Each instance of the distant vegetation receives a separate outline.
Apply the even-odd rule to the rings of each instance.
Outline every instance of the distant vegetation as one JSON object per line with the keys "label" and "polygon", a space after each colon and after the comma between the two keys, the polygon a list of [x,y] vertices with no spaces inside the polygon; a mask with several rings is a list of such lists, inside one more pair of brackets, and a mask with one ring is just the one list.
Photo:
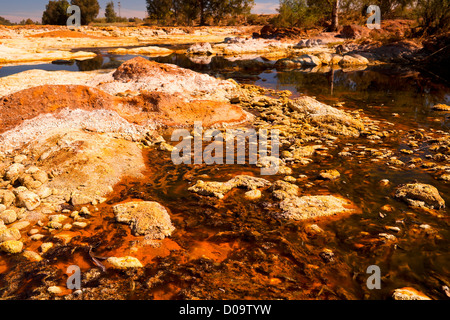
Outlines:
{"label": "distant vegetation", "polygon": [[426,34],[449,31],[450,29],[450,0],[373,0],[369,1],[365,0],[280,0],[279,14],[274,20],[274,25],[278,27],[299,27],[308,28],[316,26],[326,28],[332,30],[337,28],[340,20],[346,23],[357,23],[364,24],[368,16],[367,12],[368,5],[378,5],[381,11],[382,19],[399,18],[415,19],[422,32]]}
{"label": "distant vegetation", "polygon": [[233,21],[237,23],[236,19],[242,19],[239,23],[243,23],[246,18],[250,15],[250,11],[254,5],[254,0],[147,0],[147,11],[150,19],[154,20],[157,24],[170,25],[205,25],[234,24]]}
{"label": "distant vegetation", "polygon": [[52,1],[49,1],[43,14],[42,21],[43,24],[56,25],[66,25],[69,16],[67,13],[67,9],[71,4],[79,6],[81,10],[81,24],[86,25],[93,21],[99,13],[100,7],[97,0],[72,0],[70,4],[67,0],[56,0]]}
{"label": "distant vegetation", "polygon": [[[81,12],[81,23],[85,25],[93,22],[98,25],[108,24],[112,23],[130,25],[189,26],[202,25],[272,25],[276,27],[297,27],[305,29],[314,28],[330,30],[338,30],[339,25],[350,24],[365,24],[368,17],[367,10],[369,4],[379,5],[383,19],[397,18],[414,19],[417,23],[417,33],[428,35],[450,31],[450,0],[303,0],[279,0],[278,14],[269,15],[251,14],[251,10],[254,5],[254,0],[146,0],[146,10],[148,15],[147,19],[121,17],[117,14],[114,1],[108,2],[105,9],[105,18],[97,18],[100,8],[98,0],[69,0],[50,0],[47,5],[42,17],[42,24],[59,25],[65,25],[68,17],[67,8],[71,4],[80,6]],[[26,25],[39,23],[26,18],[19,23],[14,23],[0,16],[0,25]]]}
{"label": "distant vegetation", "polygon": [[34,20],[27,18],[29,19],[24,19],[18,23],[14,23],[5,18],[0,16],[0,25],[10,26],[15,25],[36,25],[41,23],[37,21],[32,21]]}

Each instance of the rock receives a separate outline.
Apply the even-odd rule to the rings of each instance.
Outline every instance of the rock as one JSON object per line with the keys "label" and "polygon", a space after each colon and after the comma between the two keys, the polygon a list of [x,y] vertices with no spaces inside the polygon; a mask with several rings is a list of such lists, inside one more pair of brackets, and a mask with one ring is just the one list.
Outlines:
{"label": "rock", "polygon": [[53,193],[53,197],[63,198],[64,202],[69,201],[75,206],[89,204],[97,198],[109,194],[112,190],[112,186],[119,182],[125,176],[129,177],[140,178],[145,167],[142,151],[136,143],[112,136],[114,135],[63,129],[65,130],[33,145],[33,152],[39,156],[47,152],[51,155],[43,164],[42,168],[49,172],[53,170],[55,174],[51,181],[47,182],[47,187],[54,190],[58,190],[58,194]]}
{"label": "rock", "polygon": [[124,257],[111,257],[106,260],[109,264],[111,264],[113,268],[117,269],[124,270],[132,268],[139,268],[143,267],[143,266],[140,261],[136,258],[128,256]]}
{"label": "rock", "polygon": [[169,55],[174,52],[173,51],[173,50],[166,48],[154,46],[146,46],[148,47],[126,48],[119,48],[109,51],[109,53],[120,55],[138,55],[159,56],[164,56]]}
{"label": "rock", "polygon": [[306,231],[310,234],[317,234],[322,233],[325,231],[316,224],[306,225]]}
{"label": "rock", "polygon": [[24,207],[28,210],[31,211],[37,208],[41,203],[39,196],[33,192],[29,191],[22,191],[17,194],[17,196],[16,203],[18,207]]}
{"label": "rock", "polygon": [[320,66],[322,63],[320,59],[316,56],[314,55],[310,55],[306,54],[294,59],[293,58],[294,63],[298,63],[302,65],[301,66],[305,67],[309,67]]}
{"label": "rock", "polygon": [[33,178],[43,184],[47,183],[48,181],[48,174],[46,172],[39,170],[35,172],[32,175]]}
{"label": "rock", "polygon": [[329,133],[334,134],[348,136],[358,137],[364,128],[362,122],[354,118],[341,110],[332,107],[307,96],[303,96],[288,103],[288,106],[292,111],[297,112],[303,115],[310,121],[321,129]]}
{"label": "rock", "polygon": [[438,190],[433,186],[425,184],[417,183],[412,183],[399,186],[396,190],[394,197],[400,199],[404,201],[413,207],[437,209],[441,209],[445,208],[445,202],[440,195]]}
{"label": "rock", "polygon": [[198,55],[209,55],[213,53],[213,49],[210,43],[202,42],[204,43],[197,43],[191,46],[187,49],[187,54]]}
{"label": "rock", "polygon": [[256,189],[257,190],[251,190],[245,193],[244,195],[245,199],[252,200],[256,200],[260,198],[261,198],[262,194],[260,190]]}
{"label": "rock", "polygon": [[14,163],[7,169],[5,175],[5,179],[11,181],[11,183],[14,183],[24,171],[25,170],[25,166],[23,164],[19,163]]}
{"label": "rock", "polygon": [[59,286],[51,286],[46,290],[50,293],[56,295],[60,295],[64,292],[64,288],[63,288]]}
{"label": "rock", "polygon": [[23,248],[23,244],[21,241],[13,240],[7,240],[9,241],[5,241],[0,244],[0,251],[1,251],[12,254],[16,254],[22,252]]}
{"label": "rock", "polygon": [[35,189],[35,193],[39,196],[40,199],[45,199],[49,197],[53,194],[53,190],[51,188],[45,187],[44,186],[36,190]]}
{"label": "rock", "polygon": [[170,236],[175,229],[172,225],[168,211],[163,206],[156,202],[141,202],[130,202],[113,206],[113,210],[115,215],[116,221],[130,225],[135,236],[144,235],[150,239],[163,239],[168,236]]}
{"label": "rock", "polygon": [[339,171],[333,169],[331,170],[325,170],[320,172],[319,175],[320,178],[326,180],[335,180],[339,178],[340,176],[340,175]]}
{"label": "rock", "polygon": [[321,53],[317,56],[320,60],[322,65],[338,65],[343,58],[341,55],[328,53]]}
{"label": "rock", "polygon": [[32,224],[28,221],[24,220],[20,221],[18,221],[10,225],[12,226],[9,227],[14,228],[18,230],[21,230],[26,228]]}
{"label": "rock", "polygon": [[273,184],[273,185],[271,189],[274,197],[280,200],[283,200],[290,197],[297,196],[299,191],[299,187],[296,185],[285,181],[279,180]]}
{"label": "rock", "polygon": [[0,243],[6,241],[13,240],[17,240],[21,239],[21,234],[19,230],[15,228],[8,228],[10,229],[0,230]]}
{"label": "rock", "polygon": [[332,250],[328,249],[324,249],[319,255],[324,261],[325,262],[333,262],[334,260],[334,254]]}
{"label": "rock", "polygon": [[432,300],[429,297],[413,288],[409,287],[405,287],[403,288],[397,289],[393,292],[392,296],[394,300]]}
{"label": "rock", "polygon": [[303,220],[324,217],[346,213],[353,212],[354,210],[344,207],[353,204],[348,200],[329,195],[327,196],[306,196],[298,197],[296,196],[287,198],[280,203],[280,207],[282,211],[280,215],[282,218],[294,220]]}
{"label": "rock", "polygon": [[76,206],[85,205],[90,203],[95,199],[91,196],[82,194],[75,193],[77,194],[73,194],[71,198],[71,204],[74,206]]}
{"label": "rock", "polygon": [[450,106],[443,104],[437,104],[432,107],[433,110],[438,111],[450,111]]}
{"label": "rock", "polygon": [[84,222],[76,221],[78,222],[75,222],[72,224],[74,227],[83,228],[87,227],[88,223]]}
{"label": "rock", "polygon": [[213,196],[222,199],[226,193],[230,191],[234,188],[245,188],[248,190],[253,190],[270,186],[271,184],[270,182],[264,179],[245,175],[240,175],[226,182],[205,182],[201,180],[198,180],[195,185],[194,185],[187,190],[205,196]]}
{"label": "rock", "polygon": [[389,241],[395,241],[398,239],[395,236],[387,233],[381,233],[377,235],[380,236],[378,237],[385,239]]}
{"label": "rock", "polygon": [[39,248],[42,254],[46,253],[47,252],[52,248],[54,247],[54,244],[50,242],[46,242],[48,243],[43,243]]}
{"label": "rock", "polygon": [[364,27],[354,24],[350,25],[345,25],[340,33],[341,36],[346,39],[356,39],[360,38],[364,36],[368,36],[370,32],[369,28]]}
{"label": "rock", "polygon": [[27,156],[25,155],[16,155],[14,158],[14,163],[23,163],[27,158]]}
{"label": "rock", "polygon": [[7,207],[11,206],[15,200],[16,197],[15,197],[14,193],[8,190],[0,190],[0,203],[1,203]]}
{"label": "rock", "polygon": [[365,65],[369,64],[369,60],[366,58],[359,55],[353,54],[349,54],[351,55],[345,55],[341,61],[338,63],[343,67],[347,67],[361,65]]}
{"label": "rock", "polygon": [[49,220],[52,222],[62,223],[63,222],[67,219],[68,219],[68,217],[64,215],[60,214],[56,214],[58,215],[53,215],[49,216]]}
{"label": "rock", "polygon": [[37,262],[41,261],[42,259],[42,257],[37,253],[33,251],[24,250],[22,254],[23,257],[30,261]]}
{"label": "rock", "polygon": [[82,207],[79,212],[79,215],[84,216],[90,216],[91,214],[91,213],[87,207]]}
{"label": "rock", "polygon": [[30,240],[34,241],[38,241],[42,240],[45,236],[41,234],[35,234],[31,236],[30,235]]}
{"label": "rock", "polygon": [[7,210],[0,213],[0,219],[6,224],[10,224],[16,221],[17,219],[17,215],[15,211],[13,210]]}

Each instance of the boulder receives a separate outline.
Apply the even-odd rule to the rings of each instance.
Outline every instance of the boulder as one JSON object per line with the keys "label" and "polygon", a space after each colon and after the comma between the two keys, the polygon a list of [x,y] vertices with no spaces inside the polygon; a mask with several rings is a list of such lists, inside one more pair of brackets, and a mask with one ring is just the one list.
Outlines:
{"label": "boulder", "polygon": [[204,43],[197,43],[191,46],[187,49],[187,54],[196,55],[210,55],[214,52],[213,51],[211,44],[206,42],[202,42]]}
{"label": "boulder", "polygon": [[106,260],[114,269],[124,270],[129,269],[135,268],[139,268],[143,267],[143,266],[140,261],[136,258],[128,256],[124,257],[111,257]]}
{"label": "boulder", "polygon": [[16,254],[22,252],[23,248],[23,244],[21,241],[13,240],[7,240],[9,241],[5,241],[0,244],[0,251],[2,251],[11,254]]}
{"label": "boulder", "polygon": [[128,224],[131,226],[133,234],[137,236],[146,236],[147,239],[163,239],[166,237],[170,236],[175,229],[172,225],[168,211],[163,206],[156,202],[131,202],[115,205],[113,209],[116,221]]}
{"label": "boulder", "polygon": [[337,109],[322,103],[308,96],[303,96],[289,103],[288,105],[291,110],[305,115],[311,122],[319,127],[319,128],[332,134],[336,134],[340,135],[358,137],[364,128],[362,122],[354,118],[343,111]]}
{"label": "boulder", "polygon": [[18,207],[24,207],[28,210],[31,211],[37,208],[41,203],[39,196],[33,192],[29,191],[22,191],[17,193],[16,203]]}
{"label": "boulder", "polygon": [[356,39],[367,36],[369,35],[370,31],[368,28],[364,27],[354,24],[350,25],[347,25],[343,27],[341,32],[340,33],[341,37],[345,38],[346,39]]}
{"label": "boulder", "polygon": [[213,196],[221,199],[230,191],[234,188],[244,188],[248,190],[253,190],[270,186],[272,184],[265,179],[244,175],[240,175],[226,182],[217,182],[213,181],[207,182],[200,180],[197,181],[196,184],[189,188],[188,190],[197,194],[207,196]]}
{"label": "boulder", "polygon": [[397,289],[393,292],[392,296],[394,300],[432,300],[429,297],[413,288],[407,287],[403,288]]}
{"label": "boulder", "polygon": [[0,230],[0,243],[6,241],[13,240],[17,240],[21,239],[21,234],[19,230],[15,228],[10,228],[8,229]]}
{"label": "boulder", "polygon": [[405,184],[400,186],[396,189],[394,197],[400,199],[404,201],[413,207],[423,208],[440,209],[445,208],[445,203],[444,199],[440,195],[438,189],[433,186],[427,184],[417,183],[413,183],[409,184]]}
{"label": "boulder", "polygon": [[7,207],[11,206],[15,201],[15,197],[16,198],[13,192],[8,190],[0,190],[0,203],[1,203]]}
{"label": "boulder", "polygon": [[365,65],[369,64],[369,60],[366,58],[360,55],[354,54],[347,54],[346,56],[345,54],[342,60],[340,60],[339,65],[343,66],[341,67],[345,67],[356,66]]}
{"label": "boulder", "polygon": [[280,209],[283,211],[279,214],[283,218],[293,220],[304,220],[325,217],[352,212],[355,210],[345,208],[345,207],[353,204],[348,200],[330,195],[322,196],[305,196],[299,197],[295,196],[287,198],[280,203]]}

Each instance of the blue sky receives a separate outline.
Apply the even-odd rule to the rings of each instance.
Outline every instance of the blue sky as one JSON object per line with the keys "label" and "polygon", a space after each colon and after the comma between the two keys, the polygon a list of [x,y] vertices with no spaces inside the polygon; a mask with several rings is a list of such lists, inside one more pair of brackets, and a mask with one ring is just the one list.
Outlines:
{"label": "blue sky", "polygon": [[[17,0],[13,1],[3,0],[0,6],[0,16],[4,17],[14,22],[18,22],[23,19],[30,18],[34,20],[40,20],[45,6],[48,2],[48,0]],[[121,0],[121,15],[127,17],[145,17],[146,0]],[[278,0],[255,0],[255,6],[252,13],[275,13],[278,6]],[[103,16],[106,4],[110,0],[99,0],[101,8],[99,16]],[[116,11],[118,11],[117,0],[114,0],[116,7]]]}

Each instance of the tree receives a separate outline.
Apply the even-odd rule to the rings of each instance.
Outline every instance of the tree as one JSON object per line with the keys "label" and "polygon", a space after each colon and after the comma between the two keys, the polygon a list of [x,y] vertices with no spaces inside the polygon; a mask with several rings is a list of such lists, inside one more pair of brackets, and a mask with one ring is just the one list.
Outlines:
{"label": "tree", "polygon": [[106,5],[105,13],[106,21],[109,23],[116,22],[117,18],[116,11],[115,13],[114,7],[114,3],[115,2],[111,1]]}
{"label": "tree", "polygon": [[419,0],[418,3],[417,13],[423,33],[429,35],[442,32],[450,31],[450,0]]}
{"label": "tree", "polygon": [[161,24],[162,20],[166,20],[172,13],[173,8],[173,4],[172,0],[147,0],[147,10],[148,14],[151,19],[156,19]]}
{"label": "tree", "polygon": [[67,9],[70,5],[67,0],[56,0],[54,1],[49,1],[43,14],[42,19],[42,24],[47,25],[66,25],[68,17]]}
{"label": "tree", "polygon": [[81,13],[81,23],[82,25],[86,25],[93,21],[97,16],[99,13],[100,8],[99,4],[97,0],[72,0],[71,3],[72,5],[76,5],[80,7]]}
{"label": "tree", "polygon": [[331,26],[330,31],[337,31],[339,26],[339,14],[340,4],[340,0],[334,0],[332,12],[331,21]]}
{"label": "tree", "polygon": [[9,26],[13,25],[13,23],[7,19],[3,17],[0,16],[0,25],[4,25]]}
{"label": "tree", "polygon": [[249,14],[254,2],[253,0],[146,0],[147,4],[147,11],[150,18],[159,20],[160,24],[163,20],[167,20],[173,16],[176,20],[184,19],[189,23],[199,18],[200,25],[205,25],[208,18],[220,19],[226,16],[244,14]]}

